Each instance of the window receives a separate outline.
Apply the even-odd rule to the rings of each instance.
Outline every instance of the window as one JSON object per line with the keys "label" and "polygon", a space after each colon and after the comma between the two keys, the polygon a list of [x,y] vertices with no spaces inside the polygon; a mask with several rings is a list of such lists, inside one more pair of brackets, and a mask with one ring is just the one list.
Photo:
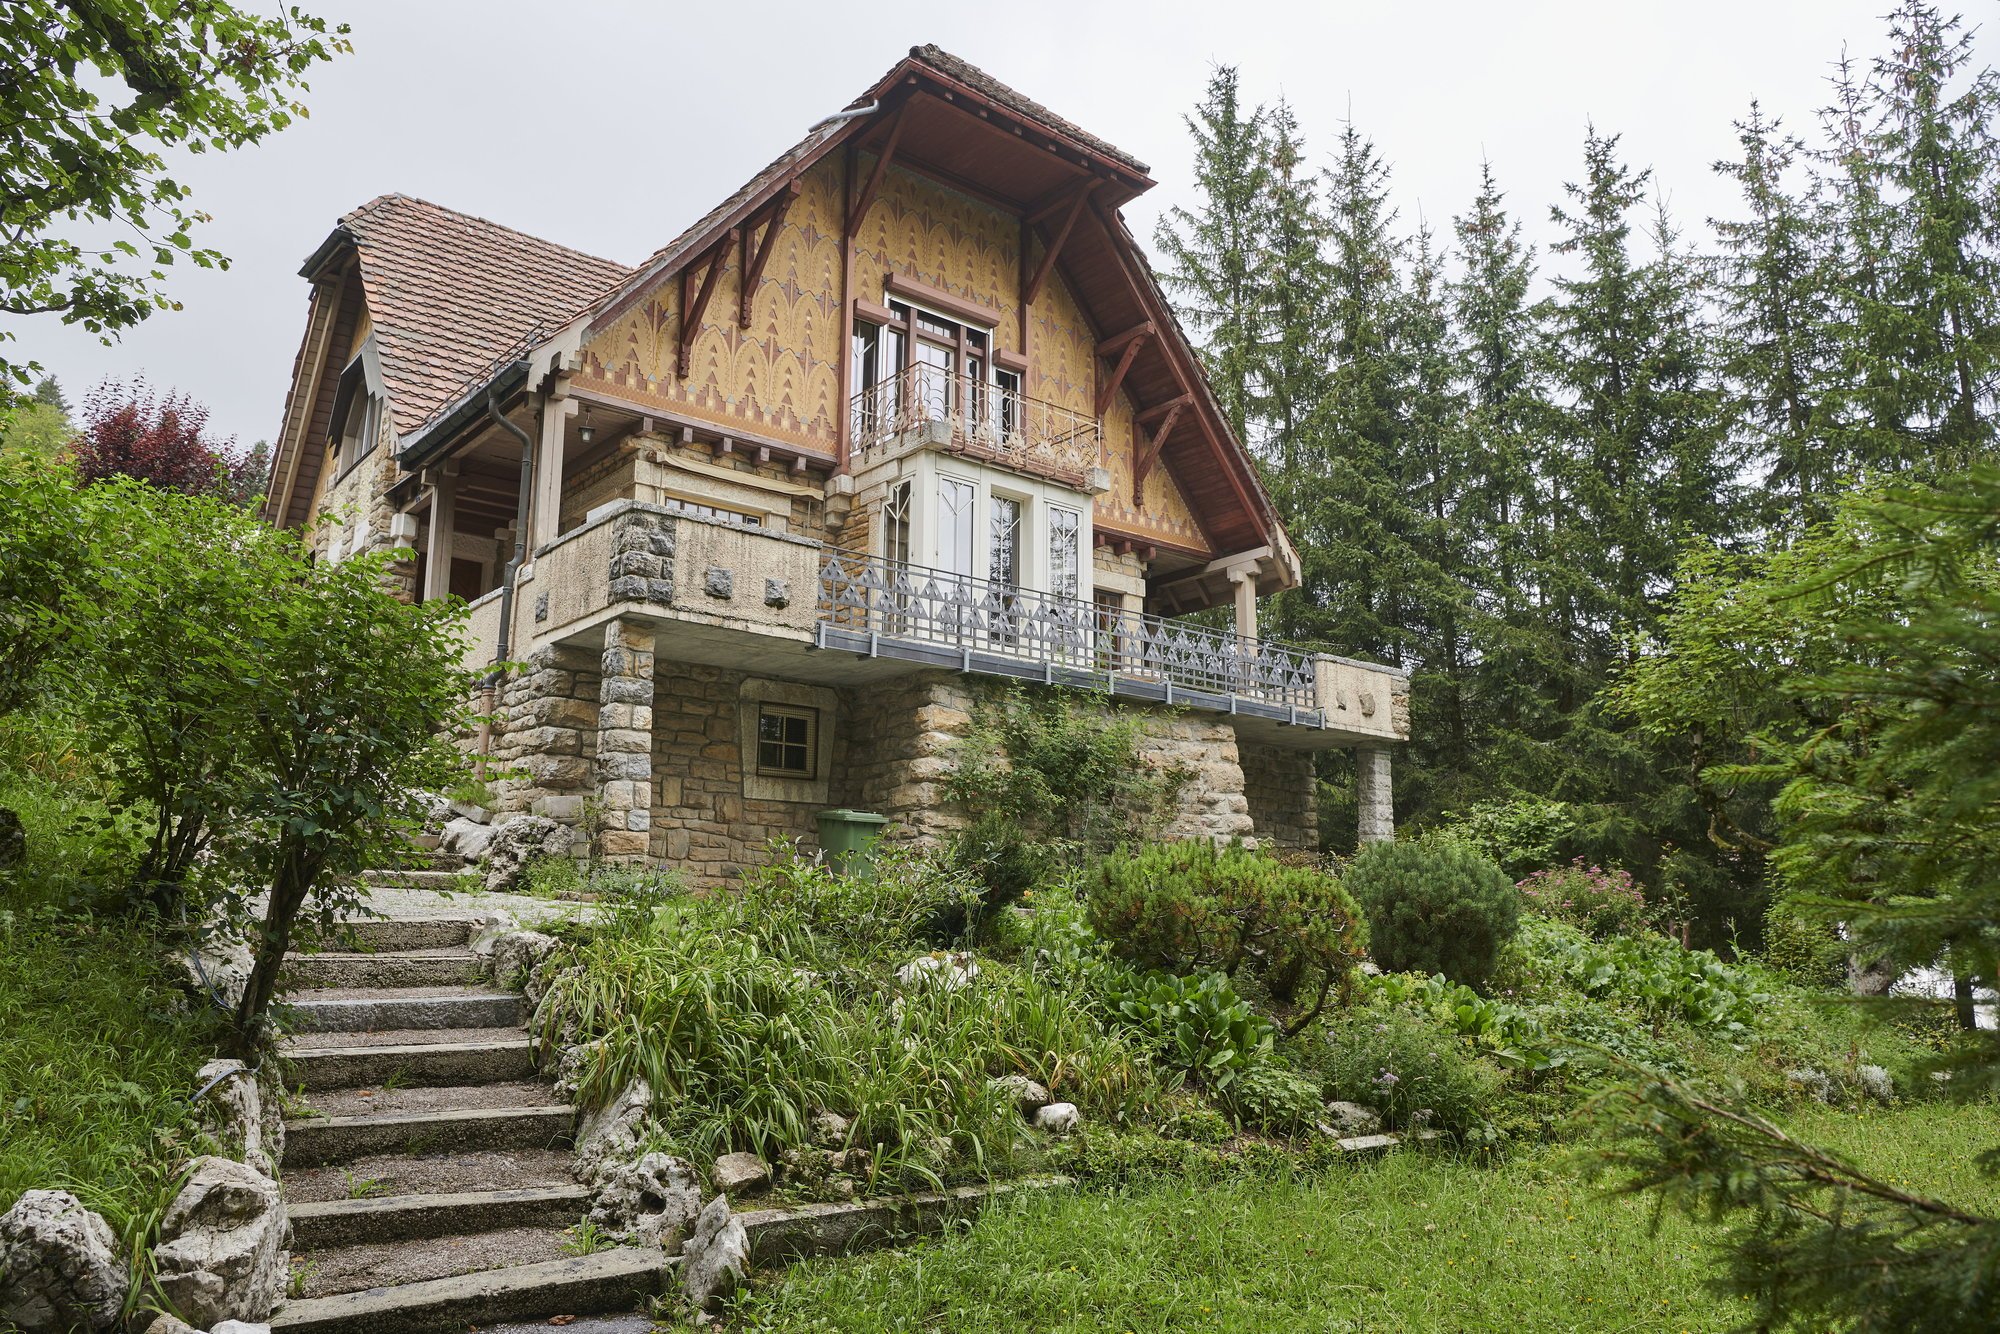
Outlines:
{"label": "window", "polygon": [[907,565],[911,559],[912,495],[912,483],[905,481],[894,485],[890,490],[884,504],[883,556],[885,560],[900,565]]}
{"label": "window", "polygon": [[759,706],[757,729],[757,772],[763,776],[811,779],[816,775],[815,755],[818,726],[818,709],[766,703]]}
{"label": "window", "polygon": [[1020,598],[1017,592],[1021,580],[1020,548],[1019,544],[1023,501],[996,493],[991,498],[989,578],[997,586],[994,612],[991,624],[991,638],[995,644],[1010,645],[1018,642],[1019,629],[1018,621]]}
{"label": "window", "polygon": [[1047,591],[1055,596],[1074,599],[1078,596],[1080,567],[1078,547],[1081,517],[1076,509],[1051,505],[1048,509],[1049,558],[1049,581]]}
{"label": "window", "polygon": [[903,329],[858,322],[855,326],[853,353],[855,431],[860,438],[867,439],[897,427],[900,414],[898,375],[903,365],[906,334]]}
{"label": "window", "polygon": [[941,475],[938,480],[938,509],[939,527],[936,562],[941,569],[955,575],[970,576],[975,573],[975,505],[978,489],[972,482]]}
{"label": "window", "polygon": [[756,514],[728,509],[705,503],[686,500],[671,496],[661,498],[663,507],[676,512],[695,516],[718,519],[751,527],[763,527],[763,516]]}

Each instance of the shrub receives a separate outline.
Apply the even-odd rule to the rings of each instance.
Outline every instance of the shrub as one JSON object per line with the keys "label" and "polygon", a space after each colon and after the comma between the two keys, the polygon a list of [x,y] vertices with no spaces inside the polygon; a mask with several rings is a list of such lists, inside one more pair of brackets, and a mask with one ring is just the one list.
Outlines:
{"label": "shrub", "polygon": [[1770,902],[1764,918],[1764,961],[1796,984],[1818,988],[1839,988],[1846,985],[1849,947],[1825,913],[1802,910],[1792,898],[1781,895]]}
{"label": "shrub", "polygon": [[1241,1075],[1265,1061],[1275,1038],[1274,1028],[1236,994],[1228,979],[1218,973],[1189,978],[1158,972],[1112,984],[1107,998],[1113,1019],[1145,1035],[1162,1060],[1176,1071],[1196,1077],[1220,1093]]}
{"label": "shrub", "polygon": [[1526,906],[1532,911],[1573,926],[1598,939],[1637,934],[1646,928],[1647,914],[1643,891],[1626,871],[1585,865],[1580,857],[1569,864],[1531,874],[1517,884]]}
{"label": "shrub", "polygon": [[980,888],[967,874],[913,850],[878,846],[869,873],[841,875],[820,859],[803,857],[781,843],[772,862],[746,872],[738,898],[744,924],[772,946],[812,955],[825,947],[853,962],[886,962],[913,949],[956,942],[977,913]]}
{"label": "shrub", "polygon": [[1508,875],[1518,877],[1556,865],[1564,847],[1575,840],[1579,822],[1576,809],[1566,803],[1538,797],[1516,797],[1506,801],[1477,803],[1452,817],[1432,834],[1434,838],[1465,845],[1494,859]]}
{"label": "shrub", "polygon": [[1351,862],[1341,880],[1367,916],[1371,954],[1385,971],[1437,973],[1470,986],[1482,987],[1492,975],[1501,949],[1518,930],[1518,893],[1498,866],[1484,855],[1447,842],[1416,842],[1371,844]]}
{"label": "shrub", "polygon": [[1237,845],[1222,849],[1201,841],[1152,845],[1104,859],[1089,889],[1090,922],[1121,957],[1139,966],[1182,975],[1209,970],[1230,974],[1245,968],[1280,1002],[1301,1005],[1289,1031],[1298,1032],[1320,1012],[1333,989],[1344,988],[1363,953],[1361,914],[1338,882],[1310,867],[1288,866]]}
{"label": "shrub", "polygon": [[1455,1033],[1428,1016],[1395,1009],[1363,1007],[1331,1015],[1305,1047],[1323,1080],[1324,1095],[1373,1107],[1391,1128],[1413,1127],[1420,1111],[1431,1114],[1422,1123],[1461,1139],[1486,1137],[1487,1110],[1503,1084],[1499,1070],[1474,1056]]}
{"label": "shrub", "polygon": [[1242,1123],[1265,1133],[1290,1136],[1313,1129],[1324,1116],[1324,1101],[1319,1081],[1267,1061],[1248,1070],[1229,1087],[1226,1099],[1232,1111]]}

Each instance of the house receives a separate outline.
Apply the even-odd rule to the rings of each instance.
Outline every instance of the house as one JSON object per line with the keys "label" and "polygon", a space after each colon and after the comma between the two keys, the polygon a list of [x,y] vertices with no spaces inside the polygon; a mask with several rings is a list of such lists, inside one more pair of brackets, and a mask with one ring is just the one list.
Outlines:
{"label": "house", "polygon": [[[1119,208],[1154,184],[1145,165],[946,52],[921,46],[645,262],[632,269],[402,195],[382,196],[347,215],[303,267],[312,293],[266,505],[274,522],[309,527],[326,559],[392,547],[410,597],[469,600],[475,664],[511,661],[483,747],[505,767],[500,806],[588,824],[606,858],[672,862],[709,881],[735,874],[778,835],[812,843],[817,811],[844,805],[884,813],[904,836],[935,839],[955,826],[939,785],[984,682],[1012,679],[1079,688],[1144,717],[1145,758],[1190,771],[1169,832],[1316,849],[1315,750],[1358,750],[1363,838],[1388,837],[1390,750],[1409,733],[1404,672],[1259,638],[1258,600],[1297,581],[1298,563],[1245,445],[1234,437]],[[1224,608],[1233,632],[1178,618]]]}

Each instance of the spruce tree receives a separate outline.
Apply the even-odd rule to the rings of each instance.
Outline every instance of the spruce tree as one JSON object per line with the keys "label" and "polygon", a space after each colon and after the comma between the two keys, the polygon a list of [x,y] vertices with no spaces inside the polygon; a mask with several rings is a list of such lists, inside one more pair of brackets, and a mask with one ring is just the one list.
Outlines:
{"label": "spruce tree", "polygon": [[1332,281],[1325,250],[1329,233],[1318,175],[1307,167],[1305,143],[1290,106],[1281,100],[1270,113],[1270,161],[1258,230],[1267,248],[1257,268],[1264,291],[1259,303],[1267,321],[1257,348],[1255,385],[1248,411],[1260,440],[1267,478],[1283,519],[1290,523],[1299,504],[1298,490],[1311,484],[1306,462],[1308,425],[1327,392],[1329,360],[1327,313]]}

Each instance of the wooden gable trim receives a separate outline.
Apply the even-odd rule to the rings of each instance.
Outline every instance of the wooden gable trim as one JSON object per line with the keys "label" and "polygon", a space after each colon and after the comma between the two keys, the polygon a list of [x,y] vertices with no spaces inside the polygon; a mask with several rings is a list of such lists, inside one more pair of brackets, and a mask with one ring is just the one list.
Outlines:
{"label": "wooden gable trim", "polygon": [[844,235],[850,238],[856,235],[890,166],[894,162],[899,141],[907,119],[908,100],[904,100],[892,113],[886,141],[879,151],[873,168],[851,208],[846,221]]}
{"label": "wooden gable trim", "polygon": [[[1115,398],[1132,363],[1151,335],[1152,327],[1149,321],[1139,331],[1120,336],[1123,340],[1123,350],[1110,375],[1100,386],[1097,397],[1095,415],[1102,419]],[[1101,342],[1099,349],[1099,356],[1109,356]]]}
{"label": "wooden gable trim", "polygon": [[[738,235],[736,229],[731,229],[700,259],[684,267],[681,272],[681,321],[676,356],[676,377],[685,380],[690,373],[692,344],[718,283],[719,277]],[[693,291],[693,279],[697,269],[704,270],[698,292]]]}
{"label": "wooden gable trim", "polygon": [[[1048,241],[1040,262],[1022,295],[1023,305],[1032,305],[1054,267],[1062,249],[1092,192],[1102,183],[1101,179],[1093,177],[1078,186],[1069,202],[1061,224],[1052,240]],[[1031,230],[1036,220],[1029,219]]]}
{"label": "wooden gable trim", "polygon": [[742,231],[742,257],[740,261],[739,327],[746,330],[751,326],[753,300],[788,211],[800,192],[800,180],[794,176],[785,188],[777,194],[763,223],[764,233],[753,255],[751,249],[751,239],[756,230],[756,224],[747,225]]}

